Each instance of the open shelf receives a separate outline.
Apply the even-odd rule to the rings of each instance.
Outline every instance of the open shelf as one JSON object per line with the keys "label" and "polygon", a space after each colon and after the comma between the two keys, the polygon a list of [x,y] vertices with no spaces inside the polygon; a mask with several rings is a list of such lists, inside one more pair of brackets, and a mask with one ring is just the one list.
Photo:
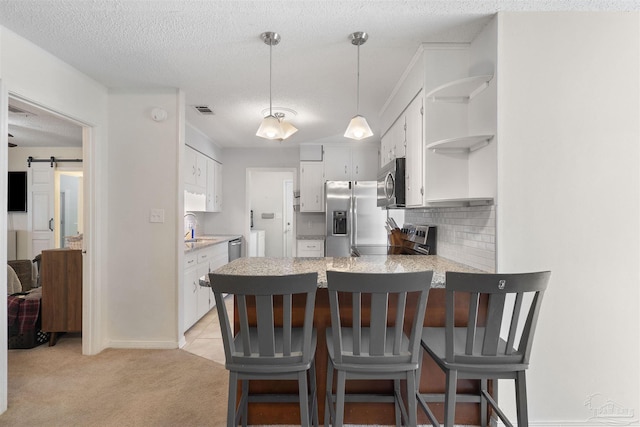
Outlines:
{"label": "open shelf", "polygon": [[489,83],[493,77],[493,75],[479,75],[465,78],[446,83],[434,89],[424,97],[433,101],[454,102],[467,102],[488,87]]}
{"label": "open shelf", "polygon": [[433,142],[427,145],[427,149],[435,150],[433,152],[452,152],[456,153],[473,152],[488,145],[495,135],[473,135],[471,136],[459,137],[446,139]]}

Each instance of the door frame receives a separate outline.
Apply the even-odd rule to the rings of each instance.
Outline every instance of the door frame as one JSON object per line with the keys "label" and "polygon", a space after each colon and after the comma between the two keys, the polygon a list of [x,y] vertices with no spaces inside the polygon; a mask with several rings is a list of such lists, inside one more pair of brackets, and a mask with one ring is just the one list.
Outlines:
{"label": "door frame", "polygon": [[[82,288],[83,298],[82,317],[83,315],[82,353],[86,355],[98,354],[103,348],[100,327],[100,316],[98,290],[98,244],[96,236],[98,232],[98,217],[99,213],[96,208],[96,201],[91,195],[96,194],[97,146],[97,133],[91,124],[54,109],[9,90],[0,80],[0,129],[5,129],[1,138],[6,142],[0,149],[4,150],[6,160],[8,156],[7,139],[8,123],[8,107],[10,99],[18,100],[78,125],[82,128],[82,139],[83,161],[82,165],[83,179],[83,220],[84,231],[82,252],[83,284]],[[4,331],[5,337],[3,341],[6,346],[6,325],[7,319],[6,314],[0,319],[0,328]],[[4,209],[0,215],[0,227],[7,227],[7,213]],[[8,165],[6,161],[0,163],[0,173],[3,177],[7,175]],[[6,248],[6,233],[2,233],[1,245]],[[6,263],[6,249],[3,250],[5,260]],[[6,350],[3,359],[6,363]],[[5,364],[5,375],[7,365]]]}

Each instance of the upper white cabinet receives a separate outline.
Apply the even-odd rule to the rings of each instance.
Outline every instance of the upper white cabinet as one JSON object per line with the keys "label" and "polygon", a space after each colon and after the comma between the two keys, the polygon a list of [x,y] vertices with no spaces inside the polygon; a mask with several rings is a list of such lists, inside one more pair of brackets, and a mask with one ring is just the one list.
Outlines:
{"label": "upper white cabinet", "polygon": [[199,189],[204,189],[206,186],[206,181],[207,177],[206,173],[207,163],[207,157],[188,146],[185,146],[184,160],[185,159],[184,175],[185,185]]}
{"label": "upper white cabinet", "polygon": [[422,93],[419,93],[408,106],[403,115],[405,119],[405,148],[406,146],[405,155],[406,159],[405,168],[405,189],[406,207],[421,206],[424,204],[424,185],[423,162],[423,100]]}
{"label": "upper white cabinet", "polygon": [[324,212],[324,167],[323,162],[300,162],[300,212]]}
{"label": "upper white cabinet", "polygon": [[381,138],[380,163],[380,167],[383,167],[393,160],[406,156],[406,118],[404,114],[398,118]]}
{"label": "upper white cabinet", "polygon": [[373,145],[367,145],[359,144],[357,145],[329,145],[324,146],[324,178],[328,181],[358,181],[376,180],[378,169],[378,147]]}
{"label": "upper white cabinet", "polygon": [[201,211],[218,212],[222,210],[222,164],[210,158],[186,145],[184,157],[185,164],[184,168],[185,178],[185,210],[190,211]]}
{"label": "upper white cabinet", "polygon": [[222,165],[215,160],[207,158],[207,174],[206,197],[206,211],[215,212],[220,212],[222,209]]}

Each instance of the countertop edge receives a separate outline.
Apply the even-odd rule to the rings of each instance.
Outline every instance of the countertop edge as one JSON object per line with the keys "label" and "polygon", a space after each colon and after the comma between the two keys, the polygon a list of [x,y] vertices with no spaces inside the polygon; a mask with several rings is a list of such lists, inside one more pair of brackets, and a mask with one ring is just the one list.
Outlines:
{"label": "countertop edge", "polygon": [[219,244],[224,243],[228,243],[229,241],[244,237],[241,235],[232,234],[228,235],[205,235],[195,237],[202,240],[195,242],[184,242],[184,254],[199,250],[207,248]]}

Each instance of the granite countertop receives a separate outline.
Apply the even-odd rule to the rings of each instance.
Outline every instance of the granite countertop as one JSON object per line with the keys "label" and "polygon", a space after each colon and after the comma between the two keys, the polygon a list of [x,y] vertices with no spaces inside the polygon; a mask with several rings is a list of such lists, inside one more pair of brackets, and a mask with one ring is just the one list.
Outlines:
{"label": "granite countertop", "polygon": [[434,270],[432,288],[444,287],[446,271],[483,273],[483,271],[434,255],[372,255],[357,257],[296,258],[239,258],[216,270],[215,273],[235,275],[280,275],[318,272],[318,287],[327,287],[326,270],[358,272],[389,273]]}
{"label": "granite countertop", "polygon": [[216,244],[223,243],[242,237],[241,235],[204,235],[200,236],[196,236],[196,242],[184,242],[184,249],[185,253],[191,252],[197,250],[205,248]]}
{"label": "granite countertop", "polygon": [[297,240],[325,240],[326,236],[324,235],[302,235],[300,234],[296,236]]}

